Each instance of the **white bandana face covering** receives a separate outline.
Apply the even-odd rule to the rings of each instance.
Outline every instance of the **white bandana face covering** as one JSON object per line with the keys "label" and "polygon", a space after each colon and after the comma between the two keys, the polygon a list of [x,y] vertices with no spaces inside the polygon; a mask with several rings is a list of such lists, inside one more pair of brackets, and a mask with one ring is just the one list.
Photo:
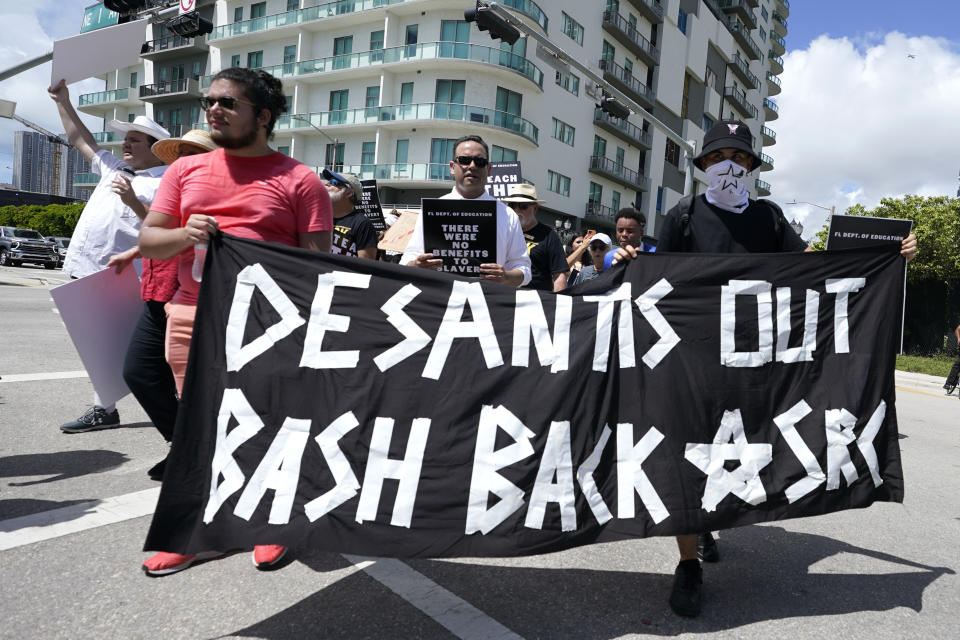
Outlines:
{"label": "white bandana face covering", "polygon": [[705,196],[709,203],[724,210],[736,213],[744,211],[748,204],[748,194],[746,184],[747,169],[731,160],[726,160],[708,167],[705,172],[710,180]]}

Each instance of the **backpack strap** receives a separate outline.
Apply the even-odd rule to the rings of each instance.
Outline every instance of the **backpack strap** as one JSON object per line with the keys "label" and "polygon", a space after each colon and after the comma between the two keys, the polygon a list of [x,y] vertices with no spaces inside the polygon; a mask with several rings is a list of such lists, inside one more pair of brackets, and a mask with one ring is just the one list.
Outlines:
{"label": "backpack strap", "polygon": [[693,250],[694,244],[692,235],[690,218],[693,212],[695,195],[687,195],[680,199],[677,205],[677,219],[678,229],[680,236],[680,245],[682,251],[688,252]]}
{"label": "backpack strap", "polygon": [[784,231],[787,224],[782,209],[774,201],[763,199],[761,199],[756,202],[762,203],[769,209],[772,217],[774,230],[777,240],[782,246],[784,238]]}

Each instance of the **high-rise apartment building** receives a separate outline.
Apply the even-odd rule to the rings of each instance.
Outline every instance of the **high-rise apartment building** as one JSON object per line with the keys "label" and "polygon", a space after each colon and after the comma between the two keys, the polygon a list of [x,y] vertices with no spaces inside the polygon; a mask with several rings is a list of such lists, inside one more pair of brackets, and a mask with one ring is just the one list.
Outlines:
{"label": "high-rise apartment building", "polygon": [[[523,37],[510,47],[462,19],[472,0],[247,0],[200,1],[200,12],[215,24],[211,35],[183,40],[154,24],[140,65],[107,74],[105,92],[80,96],[80,110],[107,118],[131,119],[144,111],[176,134],[204,123],[198,100],[214,73],[230,65],[265,69],[283,80],[289,111],[276,123],[275,148],[315,168],[331,165],[378,181],[383,203],[417,204],[421,197],[438,195],[452,188],[448,168],[454,138],[469,133],[479,134],[490,144],[492,161],[519,160],[524,178],[537,185],[544,220],[570,219],[576,227],[612,229],[615,210],[633,203],[649,217],[648,232],[655,234],[659,219],[683,194],[686,165],[682,149],[638,114],[619,120],[595,108],[601,92],[582,74],[560,72],[538,56],[536,43]],[[789,5],[788,0],[607,0],[603,2],[503,0],[516,16],[645,108],[682,137],[700,142],[706,129],[720,118],[740,118],[753,129],[765,172],[774,166],[765,148],[776,144],[776,134],[767,124],[776,118]],[[753,191],[758,197],[769,195],[771,187],[757,175]],[[698,169],[694,176],[694,190],[702,191],[705,177]],[[101,143],[118,144],[113,134],[101,133]]]}
{"label": "high-rise apartment building", "polygon": [[[86,200],[90,191],[75,187],[75,175],[90,172],[89,164],[79,151],[73,148],[51,142],[47,136],[38,132],[28,131],[16,131],[14,135],[14,151],[13,184],[15,189],[32,192],[57,195]],[[55,161],[59,163],[58,170],[54,170]]]}

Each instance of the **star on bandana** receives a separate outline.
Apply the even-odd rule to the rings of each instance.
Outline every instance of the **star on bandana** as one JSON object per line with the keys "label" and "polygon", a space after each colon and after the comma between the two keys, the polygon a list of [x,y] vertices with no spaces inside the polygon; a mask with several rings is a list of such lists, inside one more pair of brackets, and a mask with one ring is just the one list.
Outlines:
{"label": "star on bandana", "polygon": [[[698,443],[686,443],[685,458],[700,469],[707,477],[701,508],[711,513],[729,493],[752,505],[763,503],[767,497],[758,473],[772,461],[772,444],[751,444],[747,442],[739,409],[724,412],[719,429],[712,444]],[[741,463],[737,468],[729,471],[724,466],[726,462],[737,460]]]}

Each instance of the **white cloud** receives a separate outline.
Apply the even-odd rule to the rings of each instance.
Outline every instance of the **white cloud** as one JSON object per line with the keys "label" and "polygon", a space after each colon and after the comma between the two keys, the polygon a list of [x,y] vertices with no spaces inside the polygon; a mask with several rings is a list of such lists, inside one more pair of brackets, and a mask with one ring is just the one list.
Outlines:
{"label": "white cloud", "polygon": [[[34,0],[20,3],[4,2],[0,15],[0,68],[5,69],[48,52],[53,49],[53,41],[79,33],[85,7],[91,4],[91,0]],[[46,93],[46,88],[50,83],[51,63],[48,62],[0,83],[0,98],[17,102],[16,114],[55,133],[61,133],[63,129],[55,106]],[[0,183],[12,181],[12,159],[14,131],[29,129],[14,120],[0,119]],[[91,79],[68,86],[75,105],[80,94],[103,90],[103,80]],[[80,114],[86,125],[93,131],[102,130],[103,120]]]}
{"label": "white cloud", "polygon": [[[856,202],[872,208],[884,197],[900,197],[907,194],[955,196],[960,158],[960,56],[946,40],[923,37],[907,37],[894,31],[884,36],[855,41],[820,36],[804,50],[789,51],[784,57],[783,92],[776,99],[781,117],[767,125],[777,132],[777,144],[763,150],[775,158],[775,170],[760,177],[772,184],[773,199],[782,204],[795,199],[835,207],[839,213]],[[797,218],[805,225],[804,237],[820,229],[829,213],[813,207],[785,205],[787,219]]]}

